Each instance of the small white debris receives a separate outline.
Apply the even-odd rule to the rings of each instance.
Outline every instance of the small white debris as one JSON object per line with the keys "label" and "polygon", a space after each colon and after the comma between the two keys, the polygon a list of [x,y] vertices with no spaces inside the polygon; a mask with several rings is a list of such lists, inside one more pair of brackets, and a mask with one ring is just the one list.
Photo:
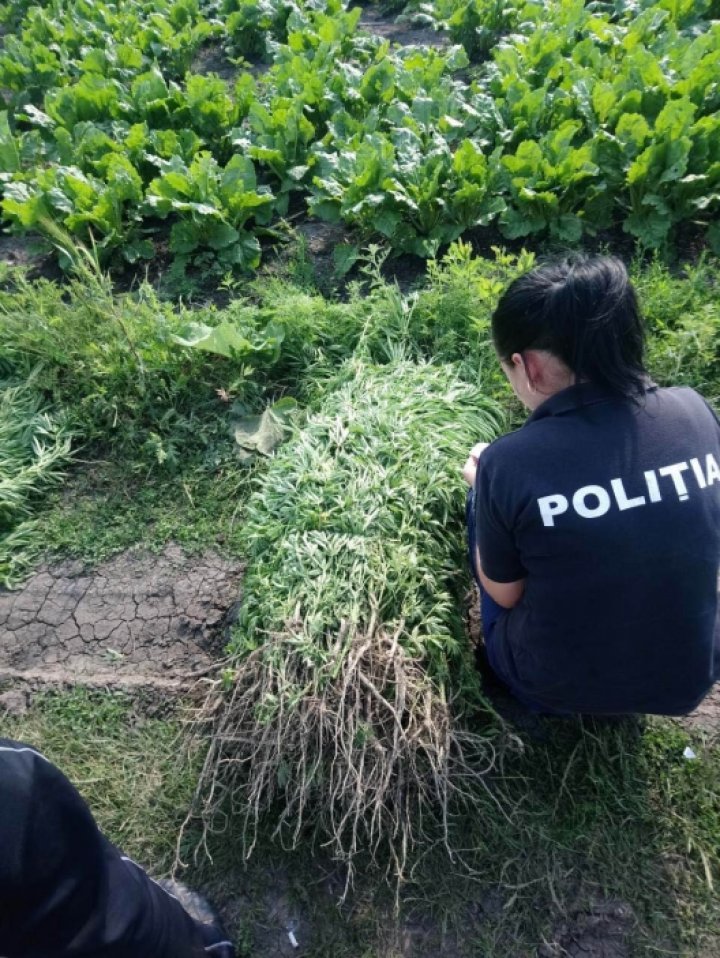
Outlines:
{"label": "small white debris", "polygon": [[298,942],[293,931],[288,931],[288,938],[293,948],[297,949],[299,946]]}
{"label": "small white debris", "polygon": [[684,749],[683,756],[686,760],[693,760],[697,758],[696,754],[692,748],[688,746]]}

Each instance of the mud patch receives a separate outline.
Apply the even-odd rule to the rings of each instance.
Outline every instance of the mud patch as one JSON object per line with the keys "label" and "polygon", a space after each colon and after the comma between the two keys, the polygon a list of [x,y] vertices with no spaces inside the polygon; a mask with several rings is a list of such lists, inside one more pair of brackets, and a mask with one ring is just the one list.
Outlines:
{"label": "mud patch", "polygon": [[350,234],[346,228],[339,224],[331,224],[318,220],[309,218],[298,225],[298,230],[306,240],[309,253],[316,257],[326,256],[332,258],[333,250],[339,245],[349,240]]}
{"label": "mud patch", "polygon": [[635,922],[633,911],[627,903],[615,901],[607,901],[596,904],[589,910],[575,913],[558,928],[553,942],[541,945],[538,951],[538,958],[631,958],[630,939]]}
{"label": "mud patch", "polygon": [[[305,240],[308,259],[312,266],[315,276],[315,280],[320,288],[329,292],[338,278],[335,265],[334,252],[336,248],[351,241],[351,234],[345,227],[339,224],[332,224],[311,218],[307,218],[297,225],[297,233]],[[351,273],[346,279],[350,278]]]}
{"label": "mud patch", "polygon": [[172,543],[158,556],[133,548],[90,570],[77,560],[42,566],[20,591],[0,590],[0,680],[25,680],[31,683],[117,684],[129,687],[149,685],[171,688],[210,668],[222,652],[239,599],[242,565],[211,552],[200,556],[189,556]]}
{"label": "mud patch", "polygon": [[30,265],[34,257],[31,245],[27,240],[21,237],[4,234],[0,234],[0,261],[5,262],[11,265]]}
{"label": "mud patch", "polygon": [[445,915],[426,906],[401,902],[401,915],[393,913],[394,896],[389,888],[385,897],[378,895],[369,877],[360,878],[344,902],[340,901],[346,878],[344,867],[317,850],[312,858],[288,859],[271,848],[265,848],[233,871],[229,882],[227,875],[209,877],[198,886],[220,911],[230,935],[241,945],[239,953],[259,958],[298,958],[321,955],[343,956],[372,954],[374,958],[478,958],[477,937],[498,912],[493,903],[498,902],[500,912],[506,897],[498,888],[479,893],[478,900],[466,906],[448,922]]}

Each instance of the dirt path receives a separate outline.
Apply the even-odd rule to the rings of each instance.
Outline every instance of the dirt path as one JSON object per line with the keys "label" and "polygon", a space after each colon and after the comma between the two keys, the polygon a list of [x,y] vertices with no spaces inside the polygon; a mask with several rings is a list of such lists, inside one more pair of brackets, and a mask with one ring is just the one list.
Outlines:
{"label": "dirt path", "polygon": [[0,683],[60,684],[111,685],[132,689],[146,685],[167,691],[184,689],[196,674],[211,667],[221,654],[240,596],[242,565],[211,552],[200,556],[189,556],[173,544],[157,556],[136,548],[122,553],[90,571],[79,560],[42,566],[19,591],[0,590]]}

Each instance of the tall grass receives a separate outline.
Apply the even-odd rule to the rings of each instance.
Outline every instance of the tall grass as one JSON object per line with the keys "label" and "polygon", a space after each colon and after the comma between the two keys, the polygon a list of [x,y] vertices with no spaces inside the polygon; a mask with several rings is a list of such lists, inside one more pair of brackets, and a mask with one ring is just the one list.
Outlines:
{"label": "tall grass", "polygon": [[720,294],[720,261],[703,255],[695,264],[685,266],[681,274],[672,271],[657,259],[644,267],[634,269],[633,275],[647,323],[649,369],[660,385],[684,385],[696,388],[720,411]]}
{"label": "tall grass", "polygon": [[154,466],[171,466],[208,439],[206,427],[218,419],[219,403],[213,388],[227,384],[227,364],[182,349],[171,338],[187,320],[185,312],[161,303],[148,283],[132,294],[115,295],[109,278],[81,263],[66,287],[46,280],[31,281],[16,270],[7,289],[0,291],[0,356],[19,378],[37,368],[37,384],[65,408],[79,440],[103,455],[116,455],[126,461],[129,470],[146,472]]}
{"label": "tall grass", "polygon": [[62,417],[49,410],[34,386],[33,375],[24,383],[0,380],[0,583],[7,587],[14,585],[42,546],[41,530],[32,518],[35,504],[41,493],[61,479],[62,470],[70,455],[70,436]]}

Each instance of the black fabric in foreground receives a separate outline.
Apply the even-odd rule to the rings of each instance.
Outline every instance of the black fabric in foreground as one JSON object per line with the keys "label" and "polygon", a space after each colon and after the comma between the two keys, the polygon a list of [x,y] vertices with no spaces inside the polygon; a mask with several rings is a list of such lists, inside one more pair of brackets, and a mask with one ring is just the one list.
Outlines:
{"label": "black fabric in foreground", "polygon": [[99,831],[86,803],[68,779],[49,761],[29,746],[0,738],[0,954],[5,958],[206,958],[233,958],[234,950],[217,926],[194,921],[178,901],[149,877],[140,866],[121,854]]}

